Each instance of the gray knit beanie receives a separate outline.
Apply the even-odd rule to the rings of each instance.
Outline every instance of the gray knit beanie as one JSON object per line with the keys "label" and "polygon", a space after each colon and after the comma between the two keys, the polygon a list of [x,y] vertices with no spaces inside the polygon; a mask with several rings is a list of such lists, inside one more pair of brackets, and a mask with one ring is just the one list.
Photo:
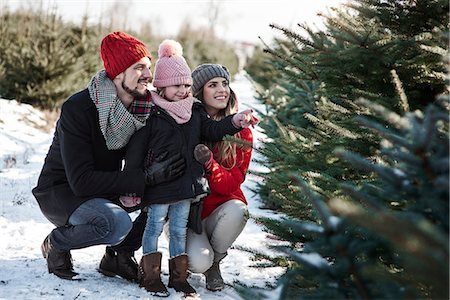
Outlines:
{"label": "gray knit beanie", "polygon": [[228,70],[226,67],[219,64],[201,64],[194,69],[192,73],[193,83],[192,88],[192,92],[194,96],[196,95],[207,82],[213,78],[217,77],[221,77],[225,78],[230,83],[230,75]]}

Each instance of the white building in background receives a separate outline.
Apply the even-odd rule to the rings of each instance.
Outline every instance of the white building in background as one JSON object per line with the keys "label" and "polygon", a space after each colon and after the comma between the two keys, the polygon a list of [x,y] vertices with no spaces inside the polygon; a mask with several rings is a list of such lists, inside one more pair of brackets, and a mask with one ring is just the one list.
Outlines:
{"label": "white building in background", "polygon": [[238,41],[234,43],[234,48],[239,61],[238,70],[241,71],[245,66],[248,60],[253,54],[255,50],[256,46],[254,43],[242,41]]}

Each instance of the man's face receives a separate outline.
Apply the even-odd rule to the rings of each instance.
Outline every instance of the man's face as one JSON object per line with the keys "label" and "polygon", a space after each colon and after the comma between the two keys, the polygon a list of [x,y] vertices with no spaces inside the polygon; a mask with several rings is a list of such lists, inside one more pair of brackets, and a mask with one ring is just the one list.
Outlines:
{"label": "man's face", "polygon": [[148,57],[144,57],[124,71],[122,83],[122,88],[129,94],[136,98],[145,96],[147,92],[148,84],[153,80],[152,74],[150,69],[151,65],[151,61]]}

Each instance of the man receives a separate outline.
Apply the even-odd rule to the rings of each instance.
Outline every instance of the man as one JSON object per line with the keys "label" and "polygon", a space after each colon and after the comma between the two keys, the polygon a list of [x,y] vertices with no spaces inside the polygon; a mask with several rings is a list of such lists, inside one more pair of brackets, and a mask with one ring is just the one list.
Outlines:
{"label": "man", "polygon": [[146,185],[153,185],[172,180],[183,173],[185,164],[181,156],[168,158],[160,157],[144,169],[121,170],[126,145],[133,133],[143,127],[149,114],[151,100],[146,86],[152,80],[150,52],[142,42],[124,32],[114,32],[109,34],[102,40],[100,49],[104,70],[99,71],[90,81],[87,88],[73,95],[63,104],[52,142],[36,186],[33,191],[43,213],[56,227],[45,239],[41,247],[43,255],[47,262],[48,271],[64,279],[71,279],[78,274],[73,269],[70,250],[103,244],[109,245],[99,267],[99,271],[108,276],[118,275],[129,280],[137,280],[137,264],[133,253],[140,247],[146,216],[142,212],[133,223],[118,199],[119,195],[142,195]]}

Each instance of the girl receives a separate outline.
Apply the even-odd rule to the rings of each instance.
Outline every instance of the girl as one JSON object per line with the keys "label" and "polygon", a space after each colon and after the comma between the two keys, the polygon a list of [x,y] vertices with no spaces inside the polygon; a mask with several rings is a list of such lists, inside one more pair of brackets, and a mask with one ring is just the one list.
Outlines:
{"label": "girl", "polygon": [[191,201],[198,201],[209,192],[202,165],[194,159],[194,148],[202,140],[218,142],[227,134],[232,135],[256,122],[250,110],[228,116],[219,122],[209,118],[201,102],[191,96],[192,75],[191,71],[182,55],[181,44],[172,40],[165,40],[159,47],[159,58],[156,63],[153,84],[158,90],[151,92],[153,104],[146,126],[135,134],[128,144],[126,156],[125,169],[151,165],[166,157],[170,157],[180,153],[185,158],[186,166],[184,174],[178,178],[146,189],[142,197],[121,197],[122,204],[127,205],[148,205],[148,218],[142,241],[143,247],[143,256],[140,262],[139,275],[140,286],[154,295],[165,296],[169,294],[160,277],[162,253],[158,251],[158,239],[168,216],[169,222],[169,250],[170,254],[169,265],[169,287],[173,287],[178,292],[189,294],[197,293],[187,280],[188,257],[186,253],[186,228]]}
{"label": "girl", "polygon": [[[219,266],[220,261],[227,255],[227,251],[242,231],[249,217],[246,199],[241,189],[251,158],[253,137],[250,129],[246,128],[233,136],[243,142],[222,141],[209,145],[213,152],[206,147],[202,147],[201,155],[197,154],[199,161],[203,162],[211,192],[203,201],[202,220],[203,232],[198,234],[188,229],[187,246],[187,252],[190,258],[189,265],[190,271],[204,274],[206,278],[206,286],[208,290],[216,291],[224,289],[224,283]],[[237,111],[237,101],[236,96],[229,85],[230,75],[226,67],[216,64],[202,64],[193,71],[193,95],[201,101],[210,117],[215,120],[224,120]]]}

